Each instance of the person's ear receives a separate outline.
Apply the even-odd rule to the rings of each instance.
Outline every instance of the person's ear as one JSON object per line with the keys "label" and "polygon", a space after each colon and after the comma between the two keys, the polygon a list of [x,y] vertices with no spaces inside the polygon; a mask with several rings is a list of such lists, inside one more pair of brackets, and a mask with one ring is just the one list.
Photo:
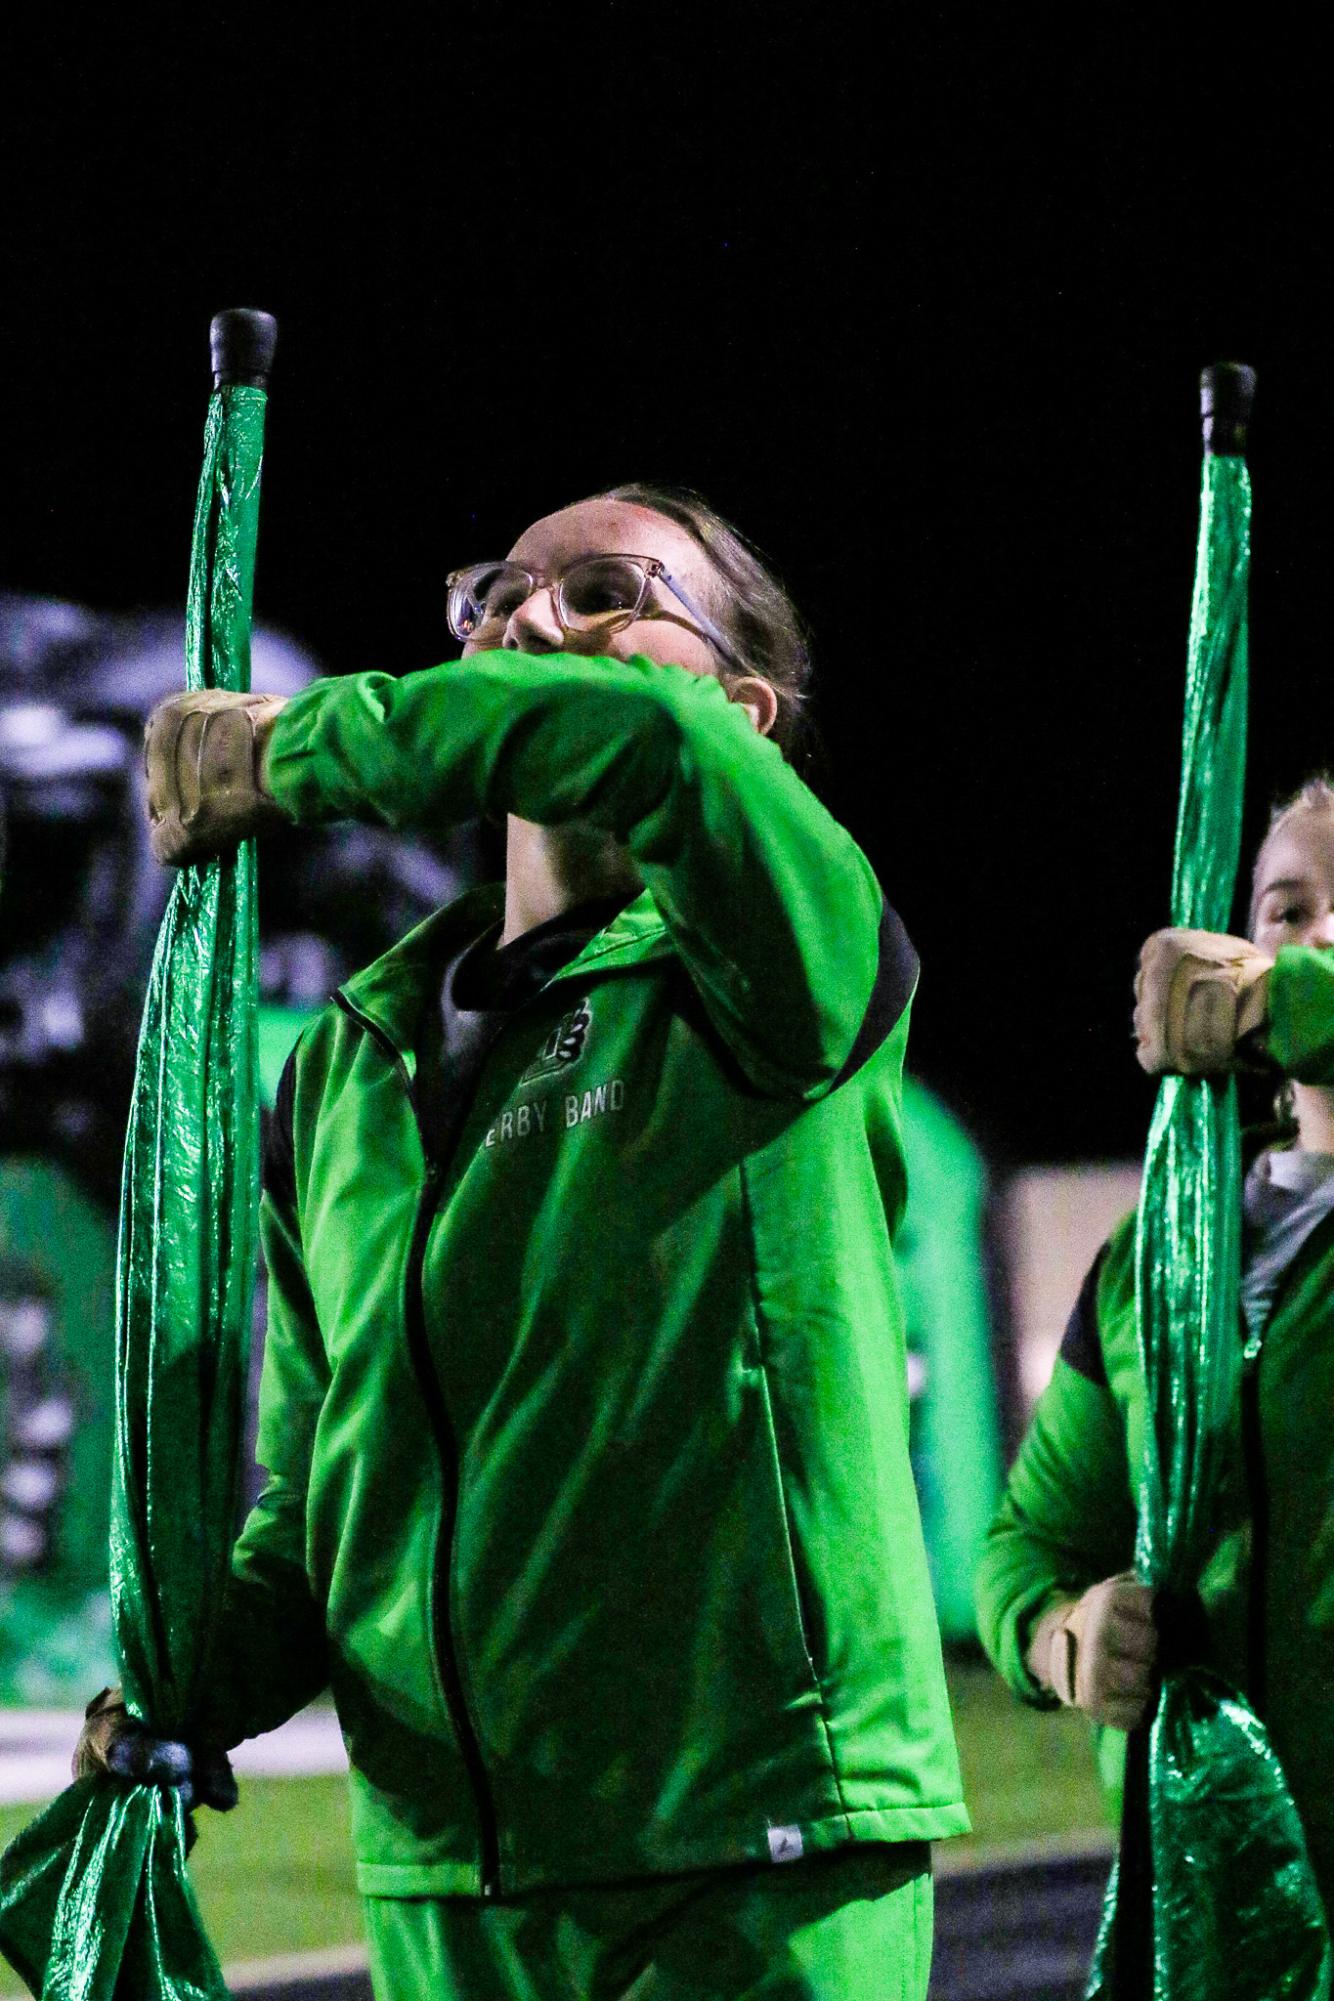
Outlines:
{"label": "person's ear", "polygon": [[760,734],[766,736],[770,734],[777,720],[778,708],[778,696],[771,683],[759,676],[743,676],[728,683],[726,691],[730,700],[743,708]]}

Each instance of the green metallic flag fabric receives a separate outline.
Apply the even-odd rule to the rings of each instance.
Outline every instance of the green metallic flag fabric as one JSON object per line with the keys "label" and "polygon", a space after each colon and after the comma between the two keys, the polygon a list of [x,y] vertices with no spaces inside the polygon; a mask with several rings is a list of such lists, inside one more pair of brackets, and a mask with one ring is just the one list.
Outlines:
{"label": "green metallic flag fabric", "polygon": [[[1087,1994],[1102,2001],[1315,2001],[1329,1994],[1330,1968],[1324,1917],[1295,1806],[1262,1725],[1241,1695],[1198,1664],[1172,1668],[1165,1638],[1165,1679],[1148,1731],[1131,1736],[1129,1758],[1146,1757],[1137,1777],[1147,1825],[1130,1809]],[[1188,1602],[1209,1554],[1211,1505],[1237,1402],[1241,1359],[1239,1307],[1241,1164],[1235,1080],[1167,1077],[1161,1085],[1148,1140],[1137,1235],[1137,1313],[1149,1411],[1136,1552],[1137,1576],[1179,1602]],[[1188,663],[1182,780],[1172,886],[1172,923],[1222,932],[1228,930],[1239,854],[1245,759],[1250,482],[1242,457],[1207,455]],[[1151,1937],[1136,1941],[1133,1915],[1117,1907],[1132,1896],[1132,1844],[1145,1841],[1152,1884]]]}
{"label": "green metallic flag fabric", "polygon": [[[236,1527],[237,1481],[256,1246],[259,1146],[254,1014],[256,915],[253,843],[231,860],[186,868],[178,874],[157,944],[142,1027],[124,1170],[117,1297],[117,1428],[111,1534],[112,1604],[125,1697],[131,1712],[164,1736],[188,1740],[208,1667],[211,1610],[219,1601]],[[74,1784],[0,1858],[0,1944],[35,1994],[52,2001],[226,2001],[221,1971],[201,1924],[186,1868],[186,1818],[178,1794],[85,1779]],[[244,689],[249,686],[249,631],[266,395],[256,387],[224,387],[211,398],[193,544],[187,629],[187,686]]]}

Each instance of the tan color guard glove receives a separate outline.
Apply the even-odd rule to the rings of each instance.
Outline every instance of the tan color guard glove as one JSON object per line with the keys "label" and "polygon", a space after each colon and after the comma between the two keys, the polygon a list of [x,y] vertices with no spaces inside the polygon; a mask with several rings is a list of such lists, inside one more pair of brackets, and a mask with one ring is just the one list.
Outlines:
{"label": "tan color guard glove", "polygon": [[231,851],[244,838],[292,821],[265,789],[263,771],[268,740],[286,698],[269,694],[203,690],[170,697],[154,709],[145,728],[145,761],[151,848],[158,862],[178,866]]}
{"label": "tan color guard glove", "polygon": [[1160,1642],[1153,1614],[1153,1592],[1127,1572],[1095,1584],[1078,1599],[1054,1607],[1037,1624],[1028,1651],[1028,1665],[1035,1678],[1066,1706],[1078,1708],[1097,1722],[1128,1731],[1144,1719],[1153,1691]]}
{"label": "tan color guard glove", "polygon": [[77,1780],[109,1771],[108,1754],[113,1740],[130,1719],[119,1689],[109,1687],[103,1689],[88,1705],[85,1712],[85,1720],[72,1761],[72,1777]]}
{"label": "tan color guard glove", "polygon": [[131,1784],[152,1784],[178,1791],[188,1812],[200,1803],[226,1812],[237,1804],[237,1786],[226,1754],[215,1745],[198,1750],[176,1739],[164,1738],[130,1716],[119,1688],[105,1688],[89,1703],[72,1763],[74,1779],[109,1778]]}
{"label": "tan color guard glove", "polygon": [[1154,932],[1142,948],[1134,987],[1136,1002],[1134,1017],[1138,1062],[1150,1074],[1202,1075],[1263,1066],[1244,1046],[1264,1026],[1268,1011],[1268,975],[1275,961],[1245,939],[1193,929],[1169,928]]}

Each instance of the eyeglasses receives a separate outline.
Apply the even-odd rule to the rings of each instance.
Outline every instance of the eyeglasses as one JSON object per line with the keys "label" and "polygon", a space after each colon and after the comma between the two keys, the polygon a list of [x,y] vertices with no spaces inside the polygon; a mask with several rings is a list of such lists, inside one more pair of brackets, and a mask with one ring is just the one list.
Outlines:
{"label": "eyeglasses", "polygon": [[689,614],[699,630],[738,672],[747,671],[729,642],[658,559],[622,554],[601,554],[578,559],[559,573],[544,573],[507,561],[473,564],[448,575],[447,621],[451,632],[460,641],[475,641],[489,633],[499,640],[515,611],[540,589],[552,589],[556,617],[565,633],[614,633],[640,618],[671,617],[672,613],[648,602],[654,583],[661,584]]}

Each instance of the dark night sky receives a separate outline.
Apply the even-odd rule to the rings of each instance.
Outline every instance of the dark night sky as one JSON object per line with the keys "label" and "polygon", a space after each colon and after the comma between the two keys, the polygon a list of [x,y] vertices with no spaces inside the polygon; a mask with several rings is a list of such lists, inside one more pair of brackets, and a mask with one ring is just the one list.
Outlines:
{"label": "dark night sky", "polygon": [[405,39],[392,9],[352,8],[306,37],[276,12],[213,7],[206,27],[166,43],[37,31],[12,64],[5,139],[7,307],[0,330],[0,430],[5,442],[1,582],[110,608],[181,601],[204,406],[206,324],[222,304],[260,304],[279,315],[283,336],[270,416],[257,608],[339,670],[420,667],[448,653],[440,579],[453,562],[502,548],[534,516],[613,479],[655,475],[695,483],[771,551],[812,619],[819,644],[829,800],[866,846],[923,953],[914,1060],[998,1154],[1016,1160],[1138,1151],[1152,1095],[1129,1058],[1128,983],[1139,938],[1165,918],[1198,483],[1197,370],[1221,354],[1258,366],[1251,833],[1271,796],[1331,758],[1326,553],[1334,523],[1323,459],[1331,424],[1327,73],[1311,49],[1260,29],[1244,48],[1192,42],[1188,25],[1096,12],[1065,42],[959,10],[914,9],[912,34],[886,38],[881,10],[804,6],[507,8],[493,3],[439,9],[440,31]]}

